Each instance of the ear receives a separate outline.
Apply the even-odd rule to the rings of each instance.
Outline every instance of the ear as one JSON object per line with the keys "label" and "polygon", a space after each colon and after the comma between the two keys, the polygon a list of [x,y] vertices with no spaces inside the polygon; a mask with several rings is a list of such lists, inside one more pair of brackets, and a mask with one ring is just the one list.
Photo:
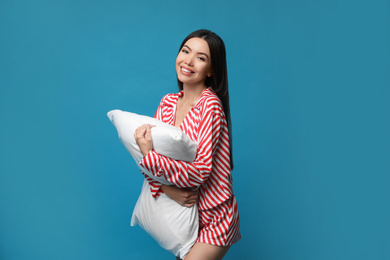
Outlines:
{"label": "ear", "polygon": [[213,73],[211,72],[210,71],[207,75],[207,77],[211,78],[209,77],[211,77]]}

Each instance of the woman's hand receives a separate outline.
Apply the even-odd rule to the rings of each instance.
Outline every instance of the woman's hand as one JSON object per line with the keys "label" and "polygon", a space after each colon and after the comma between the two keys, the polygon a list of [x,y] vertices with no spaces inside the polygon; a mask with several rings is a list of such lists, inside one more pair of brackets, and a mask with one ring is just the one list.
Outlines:
{"label": "woman's hand", "polygon": [[181,205],[187,207],[191,208],[190,207],[194,206],[198,199],[198,191],[193,191],[189,189],[182,189],[177,187],[173,185],[162,185],[162,187],[161,188],[166,195]]}
{"label": "woman's hand", "polygon": [[154,127],[154,126],[147,124],[141,126],[136,129],[134,135],[136,142],[138,145],[143,156],[146,156],[153,148],[152,138],[151,133],[151,128]]}

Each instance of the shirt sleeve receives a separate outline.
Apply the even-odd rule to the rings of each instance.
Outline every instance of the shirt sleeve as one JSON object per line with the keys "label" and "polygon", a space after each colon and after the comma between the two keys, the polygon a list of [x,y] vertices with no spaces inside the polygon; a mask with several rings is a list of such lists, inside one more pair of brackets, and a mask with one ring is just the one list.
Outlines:
{"label": "shirt sleeve", "polygon": [[220,134],[222,123],[221,123],[223,114],[220,106],[213,104],[215,105],[207,106],[200,121],[198,131],[198,150],[194,162],[190,163],[183,161],[175,160],[159,154],[152,150],[141,160],[140,165],[150,171],[154,175],[158,177],[162,176],[170,182],[181,188],[193,187],[203,184],[208,178],[212,170],[212,161],[213,155],[219,146]]}

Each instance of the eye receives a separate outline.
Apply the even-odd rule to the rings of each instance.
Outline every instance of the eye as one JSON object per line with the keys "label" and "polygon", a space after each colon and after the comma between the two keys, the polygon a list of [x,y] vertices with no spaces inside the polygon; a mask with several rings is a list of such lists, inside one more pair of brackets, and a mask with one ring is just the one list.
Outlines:
{"label": "eye", "polygon": [[189,53],[188,50],[184,49],[182,49],[182,52],[188,54]]}
{"label": "eye", "polygon": [[198,60],[205,61],[205,58],[203,57],[197,57],[200,59]]}

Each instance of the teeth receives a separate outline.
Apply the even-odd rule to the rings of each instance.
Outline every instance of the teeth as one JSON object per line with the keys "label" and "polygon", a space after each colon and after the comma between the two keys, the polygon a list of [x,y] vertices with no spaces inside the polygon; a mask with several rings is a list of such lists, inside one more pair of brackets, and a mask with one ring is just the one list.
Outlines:
{"label": "teeth", "polygon": [[184,68],[182,68],[182,71],[189,73],[191,73],[193,72]]}

